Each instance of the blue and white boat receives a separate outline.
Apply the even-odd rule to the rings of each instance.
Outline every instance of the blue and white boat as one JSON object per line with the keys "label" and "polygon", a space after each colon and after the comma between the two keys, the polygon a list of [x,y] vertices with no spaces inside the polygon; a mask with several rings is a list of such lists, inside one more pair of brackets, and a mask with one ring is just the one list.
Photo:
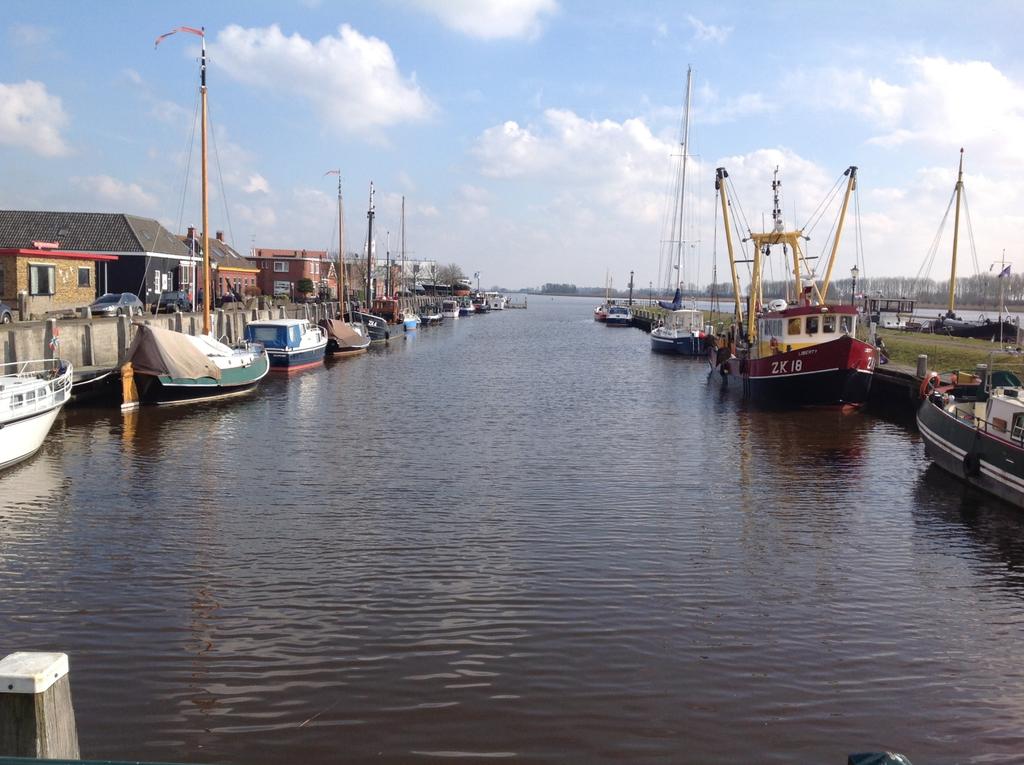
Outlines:
{"label": "blue and white boat", "polygon": [[627,306],[619,305],[610,305],[607,309],[605,324],[610,327],[619,326],[623,326],[627,327],[632,326],[632,315],[631,311]]}
{"label": "blue and white boat", "polygon": [[651,351],[694,357],[705,355],[705,329],[702,312],[695,308],[681,308],[681,292],[677,289],[673,303],[659,301],[659,305],[668,312],[651,331]]}
{"label": "blue and white boat", "polygon": [[324,329],[314,325],[305,319],[254,320],[245,327],[245,340],[261,344],[265,349],[269,358],[271,370],[294,371],[311,367],[323,363],[328,339]]}
{"label": "blue and white boat", "polygon": [[405,312],[401,315],[400,319],[406,331],[412,331],[421,325],[421,319],[414,311],[410,310],[411,311]]}

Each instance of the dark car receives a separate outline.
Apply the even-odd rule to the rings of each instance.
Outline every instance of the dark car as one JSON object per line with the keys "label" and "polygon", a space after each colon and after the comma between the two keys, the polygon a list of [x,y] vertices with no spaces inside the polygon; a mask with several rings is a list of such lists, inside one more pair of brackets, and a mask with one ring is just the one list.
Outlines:
{"label": "dark car", "polygon": [[187,312],[191,312],[193,308],[192,304],[188,297],[188,293],[184,291],[165,291],[160,294],[155,308],[154,313],[166,312],[171,313],[176,311]]}
{"label": "dark car", "polygon": [[5,324],[10,324],[13,320],[13,309],[5,303],[0,302],[0,323]]}
{"label": "dark car", "polygon": [[106,293],[89,306],[93,315],[100,316],[141,315],[145,310],[142,302],[134,293]]}

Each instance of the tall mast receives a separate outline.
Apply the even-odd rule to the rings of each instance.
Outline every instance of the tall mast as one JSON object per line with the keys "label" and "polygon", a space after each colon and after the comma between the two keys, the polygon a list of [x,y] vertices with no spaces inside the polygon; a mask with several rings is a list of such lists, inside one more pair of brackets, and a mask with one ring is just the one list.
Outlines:
{"label": "tall mast", "polygon": [[958,177],[955,190],[956,200],[956,206],[954,224],[951,273],[950,277],[948,307],[948,312],[951,316],[955,310],[955,295],[958,237],[960,217],[960,205],[963,188],[963,159],[964,149],[961,147],[960,154]]}
{"label": "tall mast", "polygon": [[202,242],[204,277],[203,320],[203,334],[210,334],[211,271],[209,252],[208,176],[207,149],[207,97],[205,33],[202,38],[200,77],[201,85],[201,161],[202,215]]}
{"label": "tall mast", "polygon": [[200,65],[201,103],[201,171],[202,205],[202,245],[204,268],[203,333],[210,334],[210,296],[211,288],[210,279],[208,201],[207,162],[207,99],[205,27],[195,28],[182,26],[160,36],[155,40],[155,49],[165,39],[179,32],[189,33],[200,37],[202,41]]}
{"label": "tall mast", "polygon": [[346,311],[345,298],[346,281],[345,266],[345,253],[344,220],[342,196],[342,183],[341,172],[339,168],[338,175],[338,207],[339,229],[339,297],[341,317],[343,322]]}
{"label": "tall mast", "polygon": [[402,257],[402,280],[403,292],[408,292],[406,269],[406,254],[405,231],[405,198],[403,194],[401,202],[401,220],[400,241]]}
{"label": "tall mast", "polygon": [[366,282],[366,304],[365,311],[369,311],[372,303],[371,285],[372,267],[373,237],[373,223],[375,214],[374,205],[374,189],[372,180],[370,184],[368,218],[367,255]]}
{"label": "tall mast", "polygon": [[386,297],[391,297],[391,288],[390,245],[390,231],[387,229],[386,236],[386,261],[385,284],[385,289]]}
{"label": "tall mast", "polygon": [[679,235],[677,245],[677,255],[675,268],[676,272],[677,288],[681,286],[683,280],[682,263],[683,239],[685,222],[683,216],[685,204],[685,191],[688,148],[688,134],[692,76],[692,68],[688,65],[682,140],[681,144],[682,156],[679,205]]}

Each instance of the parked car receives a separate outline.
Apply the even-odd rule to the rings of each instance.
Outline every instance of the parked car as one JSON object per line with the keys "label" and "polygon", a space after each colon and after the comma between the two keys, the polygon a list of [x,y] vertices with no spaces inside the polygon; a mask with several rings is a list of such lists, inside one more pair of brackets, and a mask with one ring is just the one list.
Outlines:
{"label": "parked car", "polygon": [[99,316],[140,315],[145,311],[142,301],[133,293],[106,293],[89,306],[93,315]]}
{"label": "parked car", "polygon": [[154,313],[166,312],[171,313],[177,310],[183,312],[191,312],[193,308],[192,304],[188,297],[188,293],[184,291],[165,291],[160,294],[155,308]]}
{"label": "parked car", "polygon": [[5,324],[10,324],[13,320],[13,309],[5,303],[0,302],[0,323]]}

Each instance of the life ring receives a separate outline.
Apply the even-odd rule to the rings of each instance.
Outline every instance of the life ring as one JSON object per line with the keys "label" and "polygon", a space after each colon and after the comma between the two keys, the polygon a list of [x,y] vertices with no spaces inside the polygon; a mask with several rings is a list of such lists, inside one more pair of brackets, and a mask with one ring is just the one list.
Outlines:
{"label": "life ring", "polygon": [[933,371],[927,374],[922,381],[919,390],[919,397],[923,399],[926,398],[931,390],[938,386],[940,379],[938,373]]}
{"label": "life ring", "polygon": [[963,459],[963,466],[965,475],[969,477],[976,477],[980,475],[981,469],[981,465],[980,456],[975,452],[967,452]]}

